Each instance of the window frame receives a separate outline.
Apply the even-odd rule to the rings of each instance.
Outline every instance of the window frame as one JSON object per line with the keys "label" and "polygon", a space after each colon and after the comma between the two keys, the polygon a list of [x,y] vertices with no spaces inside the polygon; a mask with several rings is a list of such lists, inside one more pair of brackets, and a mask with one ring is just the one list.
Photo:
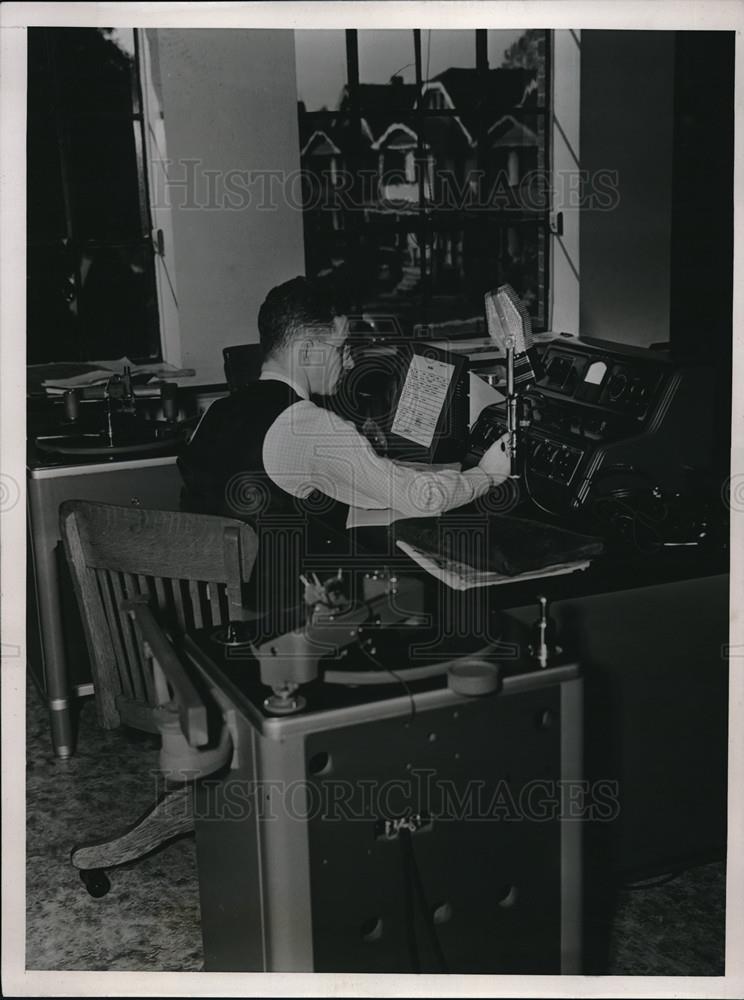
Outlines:
{"label": "window frame", "polygon": [[139,37],[140,77],[144,123],[144,146],[150,196],[149,205],[155,253],[154,257],[156,289],[159,318],[162,361],[180,368],[182,364],[182,350],[180,334],[177,280],[173,262],[175,258],[175,243],[173,215],[167,194],[169,187],[168,171],[170,163],[167,151],[167,140],[163,114],[157,95],[157,90],[154,82],[150,43],[148,33],[156,29],[135,28],[135,35]]}

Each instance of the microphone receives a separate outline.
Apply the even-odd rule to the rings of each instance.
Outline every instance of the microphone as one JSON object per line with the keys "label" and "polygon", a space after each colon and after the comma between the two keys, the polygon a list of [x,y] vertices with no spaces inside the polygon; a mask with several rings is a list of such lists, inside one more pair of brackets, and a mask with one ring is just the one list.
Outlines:
{"label": "microphone", "polygon": [[524,304],[511,286],[505,283],[495,291],[487,292],[485,296],[486,317],[489,336],[505,353],[510,345],[514,351],[514,379],[516,386],[535,381],[539,374],[540,364],[533,345],[531,318]]}
{"label": "microphone", "polygon": [[519,429],[523,425],[518,387],[523,387],[536,380],[539,363],[534,352],[532,337],[531,319],[524,305],[510,285],[502,285],[495,291],[486,292],[485,307],[489,336],[506,353],[507,381],[506,403],[510,458],[511,478],[520,477],[521,449],[519,442]]}

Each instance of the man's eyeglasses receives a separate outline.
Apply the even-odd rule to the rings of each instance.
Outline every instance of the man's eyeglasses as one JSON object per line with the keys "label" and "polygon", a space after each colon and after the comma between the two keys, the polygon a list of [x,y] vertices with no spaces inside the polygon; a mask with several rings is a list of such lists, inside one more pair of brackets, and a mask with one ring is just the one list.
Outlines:
{"label": "man's eyeglasses", "polygon": [[341,363],[344,368],[348,368],[353,367],[353,359],[350,344],[346,341],[342,342],[332,341],[322,338],[315,338],[316,342],[324,343],[334,348],[338,354]]}

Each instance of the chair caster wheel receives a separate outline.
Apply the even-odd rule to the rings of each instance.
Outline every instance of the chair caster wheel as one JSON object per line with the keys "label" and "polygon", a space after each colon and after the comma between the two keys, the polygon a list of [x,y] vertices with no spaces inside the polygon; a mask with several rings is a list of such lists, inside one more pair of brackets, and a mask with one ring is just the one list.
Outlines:
{"label": "chair caster wheel", "polygon": [[104,870],[100,869],[80,870],[80,877],[88,892],[93,898],[100,898],[104,896],[109,892],[111,885],[109,880]]}

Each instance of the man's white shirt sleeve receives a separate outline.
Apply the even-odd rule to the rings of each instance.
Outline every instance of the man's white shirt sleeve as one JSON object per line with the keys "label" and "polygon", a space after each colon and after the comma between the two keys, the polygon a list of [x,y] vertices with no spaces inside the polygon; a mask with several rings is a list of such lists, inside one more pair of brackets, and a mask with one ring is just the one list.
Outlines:
{"label": "man's white shirt sleeve", "polygon": [[263,459],[266,472],[275,484],[292,495],[303,497],[316,489],[338,501],[352,506],[371,509],[393,509],[406,516],[434,515],[462,505],[485,493],[494,481],[483,469],[476,467],[463,472],[410,467],[378,455],[353,424],[307,400],[302,400],[283,411],[268,431],[264,442]]}

